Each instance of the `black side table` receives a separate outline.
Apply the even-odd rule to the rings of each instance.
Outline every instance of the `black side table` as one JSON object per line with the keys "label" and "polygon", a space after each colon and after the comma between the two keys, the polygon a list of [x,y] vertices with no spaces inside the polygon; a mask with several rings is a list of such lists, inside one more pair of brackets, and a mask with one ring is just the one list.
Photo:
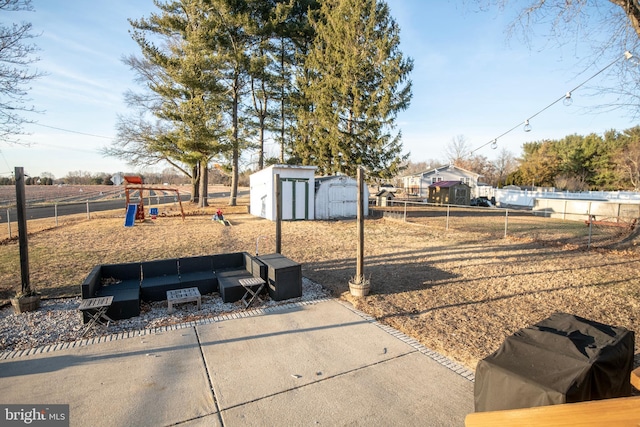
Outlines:
{"label": "black side table", "polygon": [[301,265],[289,259],[281,254],[270,254],[256,257],[267,266],[267,290],[272,300],[277,301],[300,297],[302,296],[302,282]]}

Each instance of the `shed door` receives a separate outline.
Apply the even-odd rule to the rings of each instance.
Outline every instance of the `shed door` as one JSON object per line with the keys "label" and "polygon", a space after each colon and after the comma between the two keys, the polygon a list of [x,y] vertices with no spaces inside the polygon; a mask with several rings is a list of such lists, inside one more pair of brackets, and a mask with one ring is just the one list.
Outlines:
{"label": "shed door", "polygon": [[460,205],[464,205],[468,204],[467,201],[469,197],[468,192],[466,187],[462,186],[458,187],[454,187],[454,197],[453,204]]}
{"label": "shed door", "polygon": [[281,180],[282,210],[282,220],[303,220],[308,219],[308,206],[309,184],[308,179],[285,178]]}
{"label": "shed door", "polygon": [[329,189],[329,198],[328,215],[329,219],[351,217],[356,215],[357,211],[357,201],[356,197],[357,188],[353,186],[349,186],[335,183],[337,184],[330,184]]}

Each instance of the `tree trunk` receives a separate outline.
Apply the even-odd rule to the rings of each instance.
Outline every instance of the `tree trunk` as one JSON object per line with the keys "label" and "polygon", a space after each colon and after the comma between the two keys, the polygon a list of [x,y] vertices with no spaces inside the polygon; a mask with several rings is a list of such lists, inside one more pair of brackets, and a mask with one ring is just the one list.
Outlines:
{"label": "tree trunk", "polygon": [[232,117],[232,139],[233,143],[232,154],[232,172],[230,193],[229,206],[236,206],[237,202],[237,194],[239,173],[238,169],[239,165],[239,150],[238,121],[239,90],[239,79],[236,75],[233,86]]}
{"label": "tree trunk", "polygon": [[260,119],[260,123],[259,138],[260,142],[259,153],[258,166],[258,170],[262,170],[264,167],[264,148],[265,130],[264,126],[265,120],[263,116],[261,116]]}
{"label": "tree trunk", "polygon": [[201,207],[205,207],[209,206],[208,201],[208,161],[202,159],[199,163],[200,167],[200,171],[199,178],[200,176],[199,194],[200,196],[198,206]]}
{"label": "tree trunk", "polygon": [[199,198],[199,164],[197,164],[192,167],[191,184],[191,198],[190,202],[198,204]]}
{"label": "tree trunk", "polygon": [[284,76],[285,72],[285,52],[284,41],[282,41],[281,50],[281,64],[280,64],[283,75],[283,81],[281,86],[280,125],[281,142],[280,145],[280,163],[284,164],[285,150],[285,128],[286,124],[285,113],[285,86],[284,82],[285,80]]}
{"label": "tree trunk", "polygon": [[627,16],[632,27],[638,36],[640,37],[640,6],[636,1],[622,0],[609,0],[614,4],[620,6],[624,11]]}

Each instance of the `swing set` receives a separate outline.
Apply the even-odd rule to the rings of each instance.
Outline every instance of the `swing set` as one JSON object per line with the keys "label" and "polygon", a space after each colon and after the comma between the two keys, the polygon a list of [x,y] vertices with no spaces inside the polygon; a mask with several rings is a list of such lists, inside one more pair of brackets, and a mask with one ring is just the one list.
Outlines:
{"label": "swing set", "polygon": [[[150,191],[175,192],[177,201],[179,202],[182,219],[184,220],[185,216],[178,189],[174,188],[147,186],[144,185],[142,177],[138,176],[124,176],[125,186],[126,208],[125,227],[129,227],[133,226],[135,221],[145,221],[144,202],[144,191]],[[139,192],[139,203],[130,203],[130,197],[132,192]],[[151,214],[152,218],[156,215]]]}

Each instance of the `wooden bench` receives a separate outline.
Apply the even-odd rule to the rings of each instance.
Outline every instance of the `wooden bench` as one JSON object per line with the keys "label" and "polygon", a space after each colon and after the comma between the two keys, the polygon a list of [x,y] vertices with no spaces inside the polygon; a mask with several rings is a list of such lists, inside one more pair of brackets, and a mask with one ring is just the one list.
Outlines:
{"label": "wooden bench", "polygon": [[[465,419],[465,427],[522,426],[550,427],[555,426],[571,426],[575,425],[586,426],[640,426],[640,396],[633,397],[615,398],[575,403],[543,406],[528,408],[498,411],[480,412],[468,414]],[[631,384],[640,391],[640,367],[631,372]]]}

